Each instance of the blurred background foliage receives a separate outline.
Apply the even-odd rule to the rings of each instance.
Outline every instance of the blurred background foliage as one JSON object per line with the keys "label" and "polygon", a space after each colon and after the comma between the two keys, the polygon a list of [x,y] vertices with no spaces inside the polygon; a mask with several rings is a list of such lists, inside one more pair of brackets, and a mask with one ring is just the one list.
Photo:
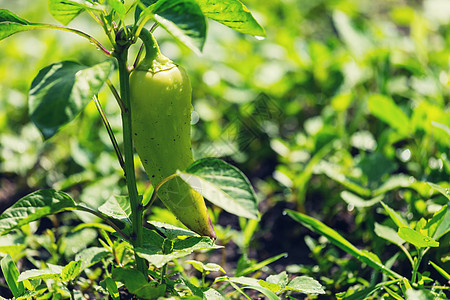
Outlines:
{"label": "blurred background foliage", "polygon": [[[374,223],[388,222],[377,202],[381,199],[411,220],[429,217],[447,201],[435,194],[425,182],[433,182],[448,188],[450,175],[449,151],[450,119],[449,109],[450,75],[450,2],[443,0],[385,0],[381,1],[353,0],[297,0],[267,1],[245,0],[246,4],[268,33],[265,39],[242,35],[209,20],[207,42],[200,57],[179,45],[159,28],[156,33],[162,52],[187,69],[193,85],[193,145],[195,157],[220,157],[238,166],[251,180],[259,195],[262,218],[259,223],[246,222],[211,207],[221,242],[229,244],[227,257],[232,265],[239,258],[262,260],[283,252],[289,254],[274,267],[312,275],[332,291],[344,291],[350,286],[367,285],[371,273],[324,240],[317,237],[282,214],[283,209],[289,208],[308,213],[337,230],[357,246],[371,249],[383,260],[389,259],[394,251],[374,234]],[[73,60],[89,65],[105,60],[102,54],[78,36],[50,31],[32,31],[18,34],[0,43],[0,212],[28,192],[47,187],[68,191],[79,201],[97,207],[114,194],[126,193],[122,173],[93,102],[73,123],[44,144],[37,129],[30,123],[27,112],[27,93],[32,80],[41,68],[58,61]],[[0,5],[33,22],[56,23],[48,13],[46,1],[0,0]],[[115,101],[107,88],[98,96],[120,143],[120,115]],[[107,45],[104,35],[86,14],[71,22],[70,27],[84,30]],[[156,207],[151,218],[168,222],[176,221],[166,210]],[[137,160],[139,188],[143,194],[149,185],[142,167]],[[448,259],[440,262],[450,270],[448,247],[442,247],[430,254]],[[400,256],[394,268],[402,269],[404,257]],[[83,221],[95,221],[89,216],[78,214]],[[95,235],[83,243],[94,243]],[[449,245],[447,236],[440,243]],[[60,232],[67,232],[67,228],[61,225]]]}

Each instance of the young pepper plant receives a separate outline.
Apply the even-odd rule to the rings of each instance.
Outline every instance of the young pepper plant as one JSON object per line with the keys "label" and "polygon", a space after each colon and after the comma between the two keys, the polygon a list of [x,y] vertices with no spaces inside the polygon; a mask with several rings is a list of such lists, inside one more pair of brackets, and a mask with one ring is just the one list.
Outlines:
{"label": "young pepper plant", "polygon": [[[21,199],[0,216],[0,228],[2,236],[46,215],[71,210],[80,210],[89,212],[105,220],[121,238],[130,242],[135,252],[136,267],[143,275],[146,282],[148,268],[144,258],[149,256],[146,244],[143,224],[143,211],[152,204],[161,185],[155,186],[151,200],[143,203],[136,186],[136,177],[134,167],[134,154],[132,132],[132,118],[130,106],[130,87],[129,76],[133,67],[128,61],[129,51],[139,40],[142,36],[146,36],[150,24],[152,34],[159,26],[171,34],[175,40],[197,53],[201,53],[206,37],[206,19],[210,18],[242,33],[257,36],[265,36],[264,29],[260,26],[246,7],[238,0],[224,2],[217,0],[208,1],[200,0],[143,0],[139,1],[111,0],[49,0],[49,11],[62,25],[35,23],[28,21],[5,9],[0,9],[0,40],[21,32],[39,29],[50,29],[63,31],[79,35],[104,53],[107,59],[92,66],[85,66],[73,61],[66,61],[54,63],[40,71],[31,84],[29,95],[29,108],[30,118],[42,134],[44,139],[48,140],[76,118],[88,103],[93,99],[98,109],[114,147],[119,163],[123,169],[128,192],[126,204],[122,200],[103,208],[90,208],[77,203],[66,193],[54,190],[39,190]],[[180,178],[214,204],[233,214],[254,219],[258,219],[257,204],[255,194],[247,178],[236,168],[218,159],[204,159],[194,163],[185,170],[179,170],[167,178],[165,182],[175,177]],[[97,95],[106,82],[116,99],[121,111],[123,134],[123,142],[122,149],[118,144],[100,104]],[[90,35],[80,30],[68,27],[69,23],[81,13],[87,13],[101,26],[111,45],[106,46]],[[119,203],[120,208],[128,207],[130,212],[124,216],[129,220],[123,223],[117,223],[117,212],[110,208]],[[119,93],[108,79],[115,70],[119,76]],[[134,12],[134,23],[127,24],[128,16]],[[126,278],[126,271],[116,273],[116,278]]]}

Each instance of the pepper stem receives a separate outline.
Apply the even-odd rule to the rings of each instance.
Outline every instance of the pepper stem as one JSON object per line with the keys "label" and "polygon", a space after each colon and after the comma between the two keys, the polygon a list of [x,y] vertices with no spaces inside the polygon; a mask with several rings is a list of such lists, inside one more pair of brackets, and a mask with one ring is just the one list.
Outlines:
{"label": "pepper stem", "polygon": [[153,65],[154,60],[158,58],[161,54],[159,47],[156,40],[151,32],[144,28],[143,29],[138,37],[142,40],[145,47],[145,56],[139,65],[139,67],[149,69],[151,69]]}

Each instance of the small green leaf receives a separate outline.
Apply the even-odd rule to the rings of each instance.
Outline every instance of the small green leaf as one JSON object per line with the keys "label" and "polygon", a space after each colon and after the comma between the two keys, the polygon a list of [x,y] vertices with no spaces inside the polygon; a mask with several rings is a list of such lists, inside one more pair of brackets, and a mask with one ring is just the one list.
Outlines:
{"label": "small green leaf", "polygon": [[204,294],[204,295],[207,300],[226,300],[222,294],[216,290],[212,288],[210,288],[202,293]]}
{"label": "small green leaf", "polygon": [[324,290],[322,285],[316,280],[310,277],[306,276],[297,276],[299,277],[295,277],[292,281],[290,281],[286,287],[287,290],[292,290],[300,292],[307,294],[325,294],[325,290]]}
{"label": "small green leaf", "polygon": [[25,290],[24,285],[22,282],[18,282],[19,274],[19,272],[14,262],[9,254],[2,259],[0,263],[3,276],[14,297],[16,297],[22,296]]}
{"label": "small green leaf", "polygon": [[280,300],[280,299],[275,293],[268,289],[264,287],[260,286],[246,286],[242,288],[245,289],[253,289],[258,291],[265,295],[269,300]]}
{"label": "small green leaf", "polygon": [[61,275],[61,279],[64,281],[72,281],[77,278],[81,271],[81,266],[82,262],[80,261],[70,261],[63,269]]}
{"label": "small green leaf", "polygon": [[380,202],[390,217],[398,227],[408,227],[409,225],[407,221],[403,219],[400,215],[391,208],[384,203],[385,202]]}
{"label": "small green leaf", "polygon": [[448,188],[444,188],[439,185],[429,182],[426,183],[429,185],[435,190],[439,192],[443,195],[450,201],[450,190]]}
{"label": "small green leaf", "polygon": [[57,213],[62,211],[75,209],[76,205],[70,196],[65,193],[50,189],[48,190],[40,190],[30,194],[20,199],[12,206],[3,212],[0,218],[0,230],[2,236],[17,228],[48,215]]}
{"label": "small green leaf", "polygon": [[85,249],[80,252],[75,256],[75,260],[77,261],[81,261],[80,271],[82,271],[87,268],[95,264],[100,261],[104,258],[108,256],[110,253],[109,251],[105,250],[105,248],[97,247],[91,247],[86,249]]}
{"label": "small green leaf", "polygon": [[380,94],[370,95],[368,101],[370,113],[386,123],[392,128],[398,132],[404,135],[408,135],[410,132],[410,122],[409,118],[397,105],[391,98]]}
{"label": "small green leaf", "polygon": [[247,7],[239,0],[231,0],[227,1],[219,0],[196,0],[205,16],[229,27],[230,28],[242,33],[256,36],[265,37],[266,34],[263,28],[255,19]]}
{"label": "small green leaf", "polygon": [[436,241],[430,237],[424,235],[419,232],[412,229],[408,227],[400,227],[398,231],[398,235],[404,240],[409,243],[419,248],[430,247],[438,247],[440,243]]}
{"label": "small green leaf", "polygon": [[282,288],[280,289],[284,289],[288,283],[288,276],[285,270],[282,272],[276,275],[271,275],[267,277],[265,281],[267,282],[276,284]]}
{"label": "small green leaf", "polygon": [[42,69],[35,78],[32,83],[29,93],[29,111],[30,117],[33,122],[41,132],[45,139],[52,137],[61,127],[74,119],[100,90],[106,80],[114,68],[114,61],[108,61],[89,67],[83,66],[77,63],[68,61],[56,63]]}
{"label": "small green leaf", "polygon": [[120,296],[118,288],[116,283],[111,277],[106,277],[102,282],[101,280],[100,284],[104,289],[108,291],[109,294],[113,300],[120,300]]}
{"label": "small green leaf", "polygon": [[279,292],[282,288],[281,286],[275,283],[269,282],[267,282],[263,280],[259,280],[258,282],[260,286],[269,290],[275,293]]}
{"label": "small green leaf", "polygon": [[148,283],[146,277],[140,272],[136,270],[125,268],[117,268],[113,270],[112,276],[115,281],[119,281],[123,283],[131,293],[136,295],[142,299],[158,299],[158,297],[164,296],[166,288],[166,284],[156,284]]}
{"label": "small green leaf", "polygon": [[446,271],[436,264],[434,262],[430,261],[429,262],[436,270],[437,271],[447,280],[450,281],[450,274],[446,272]]}
{"label": "small green leaf", "polygon": [[394,244],[401,246],[404,242],[404,240],[400,238],[395,230],[387,226],[382,225],[378,223],[375,223],[375,227],[374,230],[377,236],[389,241]]}
{"label": "small green leaf", "polygon": [[[439,240],[439,239],[450,231],[450,209],[448,209],[448,204],[443,207],[447,207],[447,209],[443,210],[445,211],[445,215],[443,216],[441,221],[436,223],[439,223],[433,236],[434,239]],[[433,216],[430,226],[433,227],[434,225],[433,221],[434,217]],[[435,214],[436,218],[440,218],[441,217]]]}
{"label": "small green leaf", "polygon": [[131,224],[130,216],[131,214],[131,208],[129,198],[128,196],[114,196],[110,198],[103,204],[98,208],[99,211],[108,216],[122,221]]}
{"label": "small green leaf", "polygon": [[176,238],[180,236],[197,236],[197,234],[192,231],[175,226],[170,224],[159,222],[154,221],[150,221],[149,224],[154,227],[157,231],[162,233],[165,236],[170,239],[172,239]]}
{"label": "small green leaf", "polygon": [[347,203],[352,205],[355,207],[370,207],[376,204],[381,201],[384,197],[383,195],[380,195],[374,198],[367,200],[364,199],[350,192],[346,191],[342,191],[340,195],[343,200]]}
{"label": "small green leaf", "polygon": [[214,263],[210,263],[204,264],[202,262],[194,260],[186,260],[186,262],[191,264],[194,268],[200,272],[207,272],[205,273],[213,272],[222,271],[220,272],[226,273],[223,268],[219,265]]}
{"label": "small green leaf", "polygon": [[92,2],[85,0],[49,0],[48,6],[50,14],[58,21],[64,25],[68,25],[72,20],[85,10],[90,9],[90,10],[95,9],[99,9],[94,6]]}
{"label": "small green leaf", "polygon": [[404,300],[401,296],[389,288],[390,287],[385,286],[384,288],[385,290],[393,299],[398,300]]}
{"label": "small green leaf", "polygon": [[18,281],[21,281],[33,279],[43,279],[41,280],[50,279],[60,279],[63,268],[62,266],[52,265],[48,264],[48,268],[42,269],[34,269],[26,271],[20,274]]}
{"label": "small green leaf", "polygon": [[[145,10],[144,13],[148,14],[177,40],[198,54],[201,52],[206,38],[206,30],[207,26],[205,17],[202,12],[199,6],[195,0],[161,0],[157,1],[143,1],[144,6],[150,6],[155,3],[155,4],[151,9]],[[140,7],[136,12],[135,18],[138,19],[141,13]]]}
{"label": "small green leaf", "polygon": [[214,204],[233,214],[252,219],[258,219],[257,201],[255,193],[249,181],[241,171],[235,167],[226,163],[223,160],[206,158],[195,162],[184,172],[178,171],[179,176],[193,188]]}
{"label": "small green leaf", "polygon": [[112,7],[119,17],[121,19],[123,19],[125,16],[127,11],[124,4],[119,0],[108,0],[109,5]]}
{"label": "small green leaf", "polygon": [[194,296],[198,297],[201,299],[205,299],[204,294],[201,288],[198,287],[192,283],[187,279],[182,277],[181,280],[182,278],[183,283],[187,286]]}

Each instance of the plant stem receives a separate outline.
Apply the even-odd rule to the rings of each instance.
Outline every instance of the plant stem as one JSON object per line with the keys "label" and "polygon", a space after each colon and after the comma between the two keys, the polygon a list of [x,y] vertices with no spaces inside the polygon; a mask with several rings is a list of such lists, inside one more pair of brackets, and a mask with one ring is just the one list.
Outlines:
{"label": "plant stem", "polygon": [[88,212],[100,218],[110,225],[114,230],[126,240],[130,240],[130,237],[128,236],[119,228],[112,222],[106,216],[99,212],[84,206],[78,205],[77,208],[77,210]]}
{"label": "plant stem", "polygon": [[35,23],[31,23],[33,24],[29,25],[35,28],[50,29],[54,29],[58,30],[71,32],[87,39],[100,50],[105,54],[110,57],[113,53],[113,52],[106,49],[101,43],[91,36],[79,30],[63,26],[47,24]]}
{"label": "plant stem", "polygon": [[[130,100],[129,77],[129,72],[127,68],[128,46],[121,49],[115,54],[118,61],[120,88],[120,95],[125,108],[122,112],[123,137],[125,165],[125,176],[130,200],[132,227],[132,242],[134,249],[143,245],[143,226],[142,222],[143,216],[142,212],[143,210],[139,197],[136,185],[136,180],[134,166],[134,155],[132,139],[132,130],[131,119]],[[147,277],[147,268],[144,259],[140,257],[135,252],[135,257],[137,269]]]}
{"label": "plant stem", "polygon": [[416,283],[417,272],[420,264],[423,257],[423,252],[421,248],[418,248],[417,251],[417,256],[415,260],[415,264],[413,265],[412,276],[411,282],[414,284],[415,283]]}
{"label": "plant stem", "polygon": [[112,143],[121,167],[124,171],[125,166],[121,152],[111,127],[107,118],[99,101],[97,96],[96,97],[95,94],[93,98],[98,111],[105,126],[109,136]]}

